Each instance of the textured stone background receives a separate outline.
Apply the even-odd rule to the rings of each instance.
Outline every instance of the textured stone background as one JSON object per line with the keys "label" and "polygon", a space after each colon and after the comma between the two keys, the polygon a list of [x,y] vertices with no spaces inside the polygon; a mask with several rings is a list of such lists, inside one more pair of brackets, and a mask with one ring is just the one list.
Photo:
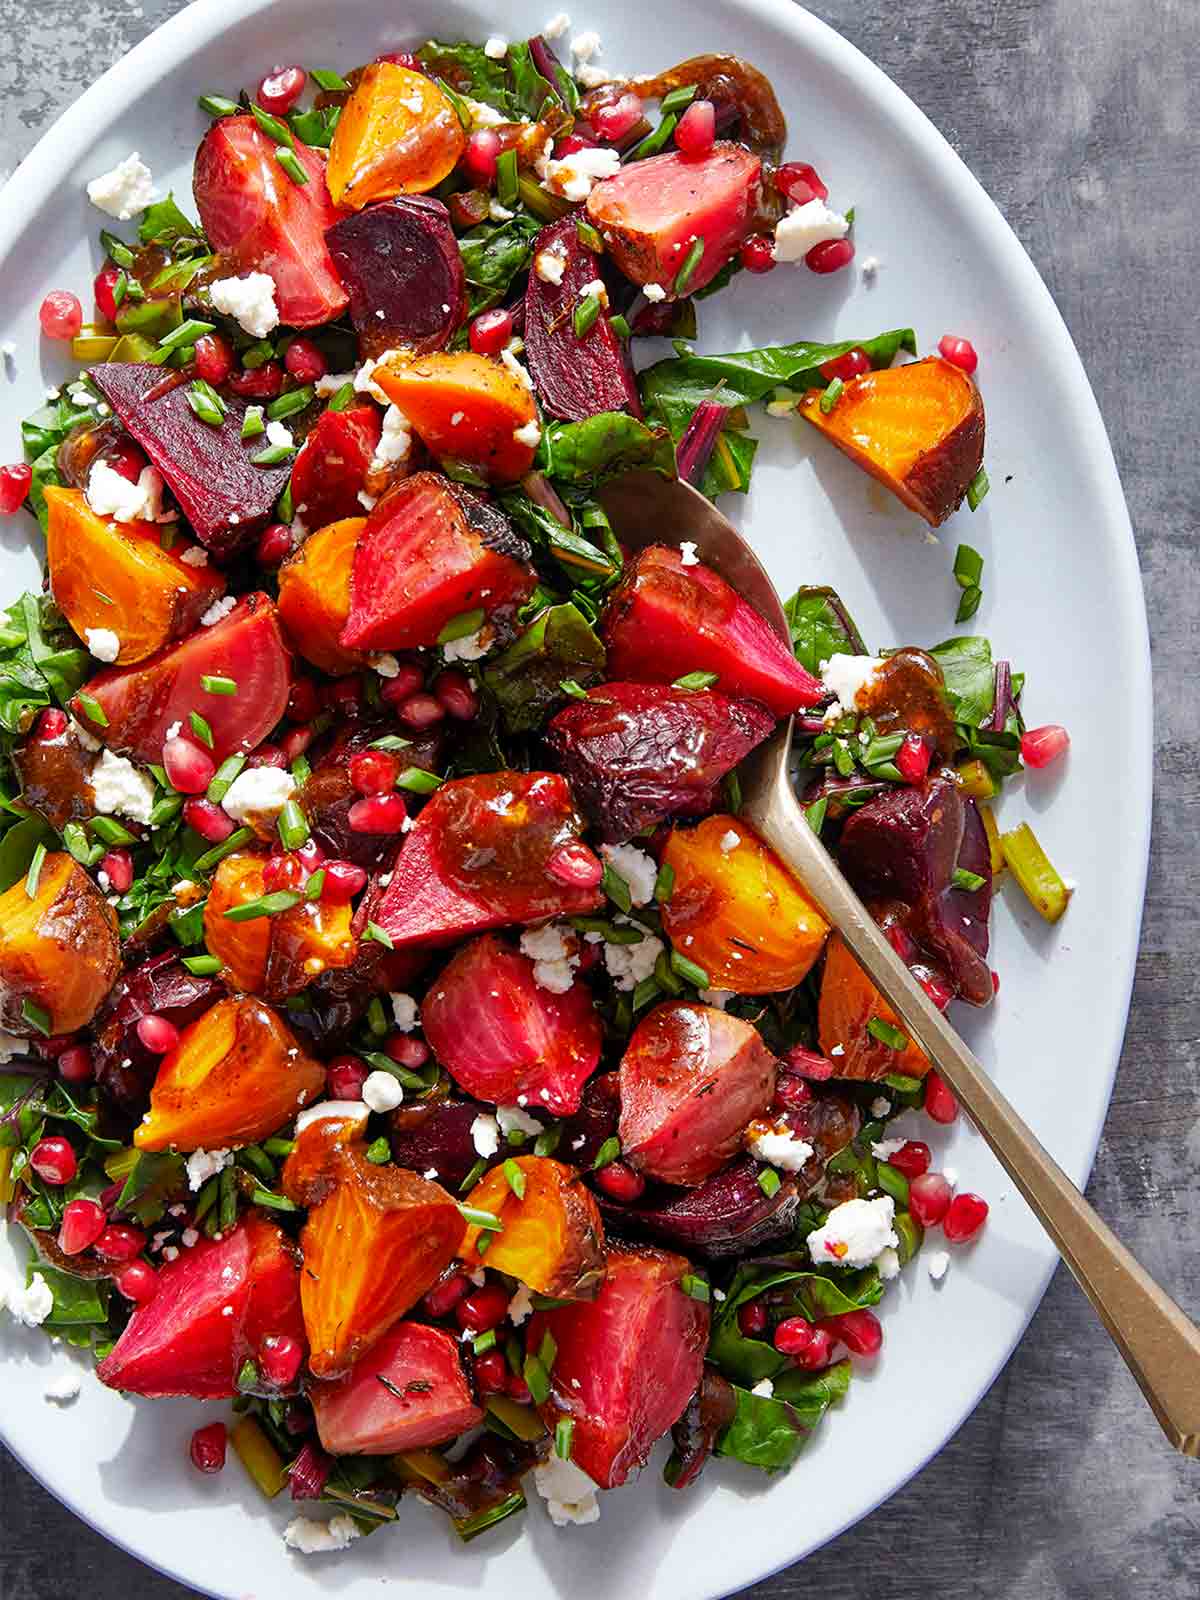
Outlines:
{"label": "textured stone background", "polygon": [[[1194,690],[1200,611],[1200,572],[1192,557],[1200,520],[1193,363],[1200,359],[1200,256],[1195,219],[1200,136],[1200,4],[1193,0],[850,0],[812,0],[813,8],[873,57],[934,119],[996,199],[1045,277],[1079,346],[1112,438],[1137,533],[1155,650],[1157,703],[1155,842],[1136,990],[1124,1058],[1089,1194],[1150,1269],[1199,1314],[1200,1235],[1193,1221],[1200,1194],[1200,960],[1192,876],[1198,860],[1200,698]],[[1198,1466],[1173,1457],[1080,1294],[1061,1270],[1015,1358],[969,1422],[935,1461],[877,1514],[804,1563],[751,1592],[760,1600],[818,1592],[827,1600],[921,1600],[940,1593],[958,1600],[1192,1600],[1197,1593]],[[60,110],[131,45],[182,4],[177,0],[0,0],[0,162],[13,166]],[[0,1600],[178,1599],[184,1591],[147,1571],[65,1512],[0,1451]],[[1112,686],[1117,732],[1121,685]]]}

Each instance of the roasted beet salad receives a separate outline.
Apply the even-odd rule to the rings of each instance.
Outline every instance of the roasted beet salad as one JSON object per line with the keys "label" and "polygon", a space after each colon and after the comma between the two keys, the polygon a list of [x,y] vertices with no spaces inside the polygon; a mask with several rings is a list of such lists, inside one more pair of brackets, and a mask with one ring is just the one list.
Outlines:
{"label": "roasted beet salad", "polygon": [[[211,1400],[213,1419],[180,1445],[201,1473],[222,1470],[228,1443],[264,1495],[299,1501],[284,1537],[299,1551],[332,1550],[397,1519],[406,1493],[440,1506],[466,1540],[523,1509],[534,1484],[556,1523],[589,1522],[669,1432],[666,1481],[683,1489],[715,1454],[771,1472],[789,1466],[884,1336],[874,1308],[933,1228],[930,1276],[983,1226],[987,1204],[934,1165],[919,1116],[952,1122],[955,1101],[794,877],[740,816],[739,764],[789,719],[807,816],[936,1003],[990,1004],[989,910],[1002,871],[1052,920],[1070,895],[1025,823],[1001,835],[989,804],[1005,777],[1061,755],[1065,731],[1023,728],[1023,679],[976,634],[871,654],[834,589],[804,586],[787,602],[790,647],[675,528],[650,548],[624,549],[602,507],[605,482],[634,468],[679,477],[710,496],[748,488],[755,450],[748,409],[803,417],[933,526],[987,493],[975,350],[957,335],[920,361],[912,329],[708,355],[695,344],[702,300],[744,273],[846,269],[853,230],[811,165],[782,161],[786,126],[767,79],[737,57],[702,55],[652,77],[613,80],[595,62],[600,42],[558,18],[533,40],[427,44],[346,71],[278,67],[237,99],[205,93],[191,218],[135,154],[86,186],[108,216],[90,324],[67,289],[45,297],[42,335],[69,343],[81,370],[22,425],[26,462],[0,469],[0,511],[35,513],[47,540],[47,584],[10,605],[0,636],[0,1198],[32,1247],[26,1278],[0,1284],[0,1306],[95,1358],[100,1382],[132,1396]],[[983,562],[967,543],[953,560],[960,624],[979,607]],[[666,335],[675,352],[635,362],[638,341]]]}

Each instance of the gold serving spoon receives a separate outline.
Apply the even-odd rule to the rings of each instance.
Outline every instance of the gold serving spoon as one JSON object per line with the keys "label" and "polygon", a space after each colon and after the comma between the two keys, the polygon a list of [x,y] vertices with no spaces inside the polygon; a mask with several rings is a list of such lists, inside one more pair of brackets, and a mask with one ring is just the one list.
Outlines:
{"label": "gold serving spoon", "polygon": [[[742,793],[741,815],[790,867],[961,1103],[1052,1239],[1108,1330],[1173,1446],[1189,1457],[1200,1455],[1200,1331],[1108,1228],[989,1077],[985,1069],[911,975],[809,825],[795,795],[787,767],[793,729],[790,720],[739,769]],[[700,559],[715,569],[789,643],[790,635],[781,601],[767,572],[736,528],[697,489],[651,472],[637,472],[612,481],[599,495],[620,541],[629,548],[694,541]]]}

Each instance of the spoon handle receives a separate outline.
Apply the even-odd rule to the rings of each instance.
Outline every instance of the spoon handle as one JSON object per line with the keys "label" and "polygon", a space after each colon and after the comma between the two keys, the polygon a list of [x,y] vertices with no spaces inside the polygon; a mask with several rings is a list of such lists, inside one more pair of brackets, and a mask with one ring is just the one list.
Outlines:
{"label": "spoon handle", "polygon": [[1200,1331],[1103,1222],[986,1073],[982,1065],[918,985],[809,826],[797,802],[775,741],[790,738],[789,728],[776,736],[759,756],[758,776],[743,785],[748,797],[742,813],[763,839],[787,862],[959,1100],[1052,1239],[1115,1342],[1171,1443],[1186,1456],[1200,1456]]}

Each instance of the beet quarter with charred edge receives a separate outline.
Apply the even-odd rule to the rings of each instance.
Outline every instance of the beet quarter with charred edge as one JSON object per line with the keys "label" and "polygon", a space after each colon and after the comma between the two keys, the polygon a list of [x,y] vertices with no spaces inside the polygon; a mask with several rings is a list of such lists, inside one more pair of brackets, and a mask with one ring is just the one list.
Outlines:
{"label": "beet quarter with charred edge", "polygon": [[457,1341],[446,1331],[403,1320],[382,1336],[342,1379],[312,1386],[309,1393],[322,1446],[333,1455],[358,1454],[382,1455],[440,1445],[483,1422],[483,1411],[473,1402],[459,1356]]}
{"label": "beet quarter with charred edge", "polygon": [[337,221],[326,235],[333,261],[349,293],[351,318],[365,355],[377,357],[387,349],[403,347],[417,354],[446,347],[465,312],[465,276],[461,254],[444,204],[428,196],[401,195]]}

